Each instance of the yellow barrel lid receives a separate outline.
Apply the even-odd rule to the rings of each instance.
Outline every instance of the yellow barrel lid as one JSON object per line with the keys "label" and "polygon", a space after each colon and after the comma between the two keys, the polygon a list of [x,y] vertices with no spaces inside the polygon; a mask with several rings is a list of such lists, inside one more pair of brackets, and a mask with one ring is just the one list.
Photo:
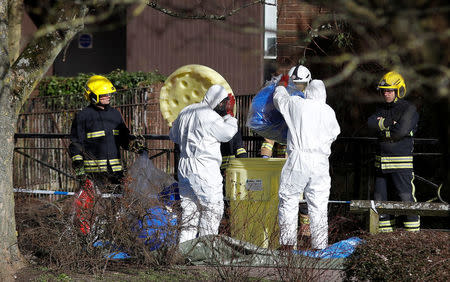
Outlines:
{"label": "yellow barrel lid", "polygon": [[160,109],[164,119],[167,121],[169,126],[171,126],[181,110],[188,105],[202,101],[203,98],[206,92],[212,85],[217,84],[221,85],[230,93],[234,95],[230,86],[224,78],[216,71],[204,65],[190,64],[181,67],[174,71],[166,80],[160,92]]}

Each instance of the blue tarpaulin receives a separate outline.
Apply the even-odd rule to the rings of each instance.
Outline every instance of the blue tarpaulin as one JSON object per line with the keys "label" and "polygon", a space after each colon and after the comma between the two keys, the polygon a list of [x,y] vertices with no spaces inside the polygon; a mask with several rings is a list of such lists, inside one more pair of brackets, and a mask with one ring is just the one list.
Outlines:
{"label": "blue tarpaulin", "polygon": [[326,248],[322,250],[313,251],[309,250],[308,251],[294,250],[293,253],[310,257],[317,258],[327,259],[328,258],[345,258],[351,255],[354,251],[357,245],[362,244],[363,240],[357,237],[351,237],[351,238],[337,242]]}

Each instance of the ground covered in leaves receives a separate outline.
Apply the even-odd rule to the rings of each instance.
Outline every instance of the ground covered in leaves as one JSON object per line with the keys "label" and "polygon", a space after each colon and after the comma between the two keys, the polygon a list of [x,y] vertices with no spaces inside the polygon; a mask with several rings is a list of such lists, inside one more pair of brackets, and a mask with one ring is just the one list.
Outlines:
{"label": "ground covered in leaves", "polygon": [[[115,212],[109,216],[114,220],[114,228],[104,229],[108,232],[101,235],[110,237],[128,250],[133,250],[133,259],[116,261],[105,259],[103,250],[92,248],[86,236],[79,234],[71,223],[73,215],[73,201],[70,197],[54,200],[24,197],[16,199],[16,217],[19,246],[28,266],[16,274],[16,281],[90,281],[94,280],[117,281],[210,281],[221,280],[231,273],[215,267],[199,267],[189,266],[177,253],[174,247],[161,248],[156,254],[148,252],[149,246],[138,240],[130,230],[130,217],[117,217]],[[364,231],[364,223],[360,217],[352,215],[344,208],[330,207],[329,231],[330,244],[354,236],[358,236],[366,240],[347,261],[345,273],[341,273],[343,278],[350,280],[387,281],[450,281],[450,232],[432,230],[425,230],[415,233],[401,231],[385,234],[370,235]],[[258,276],[257,270],[251,275],[239,278],[246,280],[271,281],[278,280],[275,276]],[[133,216],[140,216],[139,207],[134,203],[123,202],[125,207],[132,207]]]}
{"label": "ground covered in leaves", "polygon": [[213,281],[218,279],[215,273],[212,269],[204,268],[175,267],[162,269],[141,269],[131,268],[130,266],[124,267],[115,266],[116,270],[108,270],[101,274],[83,273],[79,273],[75,271],[67,271],[50,269],[42,266],[30,266],[20,270],[16,275],[15,281],[99,281]]}

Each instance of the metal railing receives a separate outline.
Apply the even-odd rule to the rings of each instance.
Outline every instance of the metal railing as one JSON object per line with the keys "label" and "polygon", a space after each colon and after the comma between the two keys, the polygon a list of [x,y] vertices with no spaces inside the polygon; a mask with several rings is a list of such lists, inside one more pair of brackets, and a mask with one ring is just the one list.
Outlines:
{"label": "metal railing", "polygon": [[[74,179],[71,164],[67,150],[69,143],[68,137],[75,112],[87,105],[80,94],[73,97],[46,97],[32,98],[25,104],[19,117],[15,139],[14,170],[14,188],[69,191],[74,191],[76,183]],[[146,139],[146,144],[149,149],[149,153],[156,167],[172,175],[176,173],[176,163],[177,157],[174,150],[174,145],[168,138],[169,129],[159,110],[159,88],[141,88],[119,91],[113,95],[112,105],[122,113],[125,121],[133,134],[142,134]],[[362,199],[369,199],[373,190],[374,174],[373,162],[376,145],[376,138],[362,137],[338,137],[332,148],[332,154],[330,158],[332,181],[332,198],[345,200]],[[418,185],[424,185],[434,191],[440,186],[435,180],[436,175],[431,175],[429,170],[424,172],[419,163],[432,163],[436,167],[441,166],[443,160],[438,139],[415,139],[416,148],[415,157],[415,165],[418,169],[419,181]],[[247,115],[253,95],[236,96],[237,116],[244,143],[250,157],[259,157],[262,138],[252,133],[245,125]],[[127,151],[123,151],[124,160],[129,166],[135,160],[136,155]]]}
{"label": "metal railing", "polygon": [[[14,187],[21,189],[25,188],[29,189],[73,191],[77,184],[74,179],[68,152],[69,136],[72,121],[76,112],[88,105],[81,94],[72,96],[42,97],[30,98],[23,107],[17,123],[17,132],[15,136],[15,151],[13,163],[14,168],[13,179]],[[165,136],[170,131],[159,110],[159,88],[150,87],[146,88],[131,89],[119,91],[113,95],[111,104],[120,111],[132,134],[139,134],[147,136],[146,144],[149,149],[149,155],[153,155],[153,162],[156,167],[173,175],[173,145]],[[123,158],[128,165],[132,164],[136,156],[133,152],[123,151]]]}

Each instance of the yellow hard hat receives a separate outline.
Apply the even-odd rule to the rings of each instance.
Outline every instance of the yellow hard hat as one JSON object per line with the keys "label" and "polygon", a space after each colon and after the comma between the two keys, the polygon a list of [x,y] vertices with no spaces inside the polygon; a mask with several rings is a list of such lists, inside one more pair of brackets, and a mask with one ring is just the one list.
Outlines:
{"label": "yellow hard hat", "polygon": [[377,88],[378,90],[385,89],[392,89],[396,91],[396,96],[399,98],[403,98],[406,94],[406,85],[404,80],[402,76],[398,73],[394,71],[390,71],[383,76],[380,81]]}
{"label": "yellow hard hat", "polygon": [[99,104],[99,97],[100,95],[111,94],[117,91],[116,90],[116,89],[110,81],[105,77],[99,75],[95,75],[91,77],[90,77],[86,84],[85,93],[85,98],[91,102],[95,104]]}

